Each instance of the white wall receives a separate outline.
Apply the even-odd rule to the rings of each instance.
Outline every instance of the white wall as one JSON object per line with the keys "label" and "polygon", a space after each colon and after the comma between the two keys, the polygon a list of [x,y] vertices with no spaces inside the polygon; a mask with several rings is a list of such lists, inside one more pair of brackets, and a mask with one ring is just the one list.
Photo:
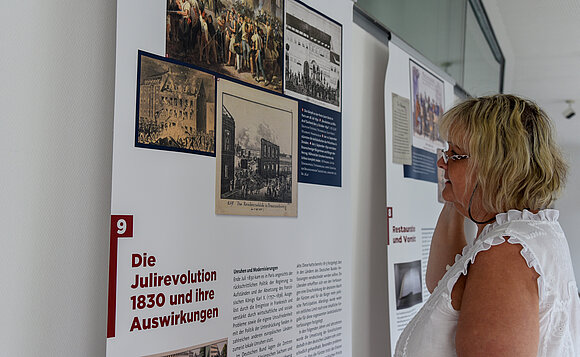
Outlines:
{"label": "white wall", "polygon": [[2,110],[0,152],[2,171],[0,182],[0,269],[2,273],[0,279],[0,344],[3,355],[26,356],[40,355],[55,356],[104,356],[105,350],[107,280],[114,84],[114,61],[116,9],[114,1],[84,1],[72,0],[52,1],[34,0],[26,3],[3,1],[0,7],[0,41],[2,48],[0,59],[0,106]]}

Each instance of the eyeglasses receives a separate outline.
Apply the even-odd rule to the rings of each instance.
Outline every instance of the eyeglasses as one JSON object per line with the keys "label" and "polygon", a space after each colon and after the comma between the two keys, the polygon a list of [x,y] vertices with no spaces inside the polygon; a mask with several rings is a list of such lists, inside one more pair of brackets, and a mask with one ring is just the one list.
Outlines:
{"label": "eyeglasses", "polygon": [[467,155],[461,155],[457,154],[451,155],[447,155],[446,151],[442,151],[443,157],[442,155],[444,163],[447,164],[449,160],[450,159],[456,161],[469,158],[471,156]]}

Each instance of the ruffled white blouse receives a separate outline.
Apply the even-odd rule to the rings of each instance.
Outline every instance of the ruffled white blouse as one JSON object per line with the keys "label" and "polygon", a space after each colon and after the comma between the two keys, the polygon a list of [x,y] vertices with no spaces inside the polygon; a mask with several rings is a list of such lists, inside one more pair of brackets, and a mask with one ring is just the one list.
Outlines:
{"label": "ruffled white blouse", "polygon": [[487,225],[476,240],[464,248],[462,254],[457,255],[454,263],[445,274],[425,304],[405,328],[398,340],[394,356],[423,357],[456,356],[455,337],[459,312],[453,309],[451,302],[451,291],[461,274],[467,274],[469,264],[473,262],[478,253],[489,249],[506,241],[503,237],[509,236],[508,243],[522,245],[521,254],[527,262],[540,276],[538,280],[540,337],[537,356],[580,357],[580,302],[569,251],[565,236],[557,220],[559,215],[559,211],[546,209],[535,214],[526,210],[522,211],[513,210],[497,215],[494,223]]}

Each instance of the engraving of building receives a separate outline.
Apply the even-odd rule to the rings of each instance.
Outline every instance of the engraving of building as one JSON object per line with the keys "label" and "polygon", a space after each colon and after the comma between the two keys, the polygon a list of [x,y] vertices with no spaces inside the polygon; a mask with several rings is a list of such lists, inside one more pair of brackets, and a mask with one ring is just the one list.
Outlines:
{"label": "engraving of building", "polygon": [[233,190],[234,178],[235,135],[235,120],[226,108],[227,107],[223,106],[222,117],[222,137],[221,170],[221,194],[229,192]]}
{"label": "engraving of building", "polygon": [[262,138],[261,143],[260,162],[259,171],[260,175],[264,178],[268,178],[277,177],[279,173],[280,161],[280,151],[279,146],[267,140]]}
{"label": "engraving of building", "polygon": [[140,128],[154,128],[155,136],[149,140],[154,141],[164,139],[168,141],[185,141],[195,133],[208,133],[208,129],[213,130],[207,126],[207,97],[204,82],[201,78],[190,78],[169,70],[162,73],[152,75],[142,80],[140,86],[139,121]]}

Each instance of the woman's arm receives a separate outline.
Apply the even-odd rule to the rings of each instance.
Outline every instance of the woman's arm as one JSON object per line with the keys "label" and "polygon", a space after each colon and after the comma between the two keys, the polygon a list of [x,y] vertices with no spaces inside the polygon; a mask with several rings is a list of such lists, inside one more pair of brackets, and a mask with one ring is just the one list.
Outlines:
{"label": "woman's arm", "polygon": [[432,238],[429,255],[426,273],[426,285],[430,293],[434,290],[438,283],[445,273],[447,265],[452,265],[455,261],[455,255],[461,252],[466,243],[464,231],[464,217],[457,211],[452,203],[446,201],[439,216],[435,230]]}
{"label": "woman's arm", "polygon": [[537,280],[539,276],[533,268],[529,268],[520,253],[522,246],[518,244],[503,243],[479,253],[469,269],[462,298],[455,342],[458,357],[493,356],[503,357],[537,356],[539,339],[539,302]]}

